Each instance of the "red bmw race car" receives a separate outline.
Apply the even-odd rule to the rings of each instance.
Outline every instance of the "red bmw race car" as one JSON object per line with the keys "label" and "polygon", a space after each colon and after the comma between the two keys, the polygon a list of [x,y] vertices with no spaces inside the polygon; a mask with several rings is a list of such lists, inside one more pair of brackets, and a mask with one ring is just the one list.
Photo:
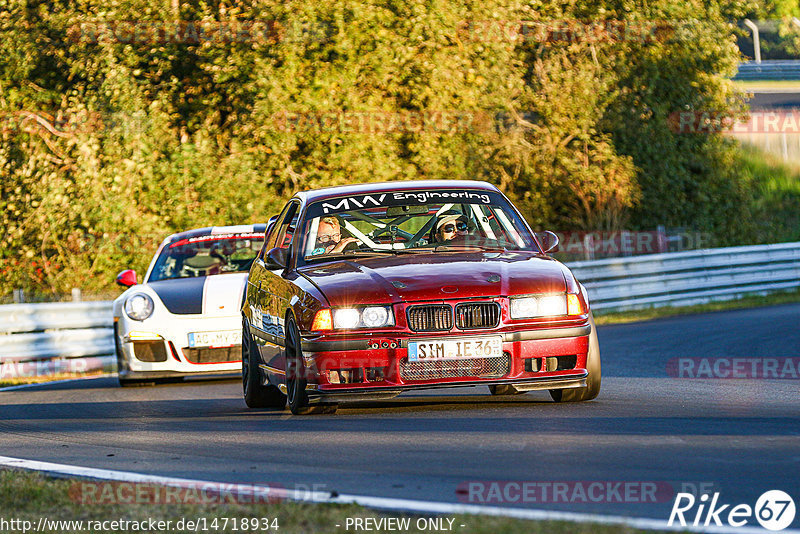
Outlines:
{"label": "red bmw race car", "polygon": [[601,380],[598,340],[585,289],[564,265],[545,254],[557,245],[557,238],[550,231],[535,235],[508,199],[492,184],[474,181],[420,181],[343,186],[298,193],[288,202],[268,231],[264,247],[250,269],[243,305],[242,366],[244,396],[247,406],[284,408],[287,401],[293,414],[335,410],[338,402],[392,398],[404,391],[432,388],[486,385],[495,396],[546,389],[556,402],[589,400],[598,396]]}

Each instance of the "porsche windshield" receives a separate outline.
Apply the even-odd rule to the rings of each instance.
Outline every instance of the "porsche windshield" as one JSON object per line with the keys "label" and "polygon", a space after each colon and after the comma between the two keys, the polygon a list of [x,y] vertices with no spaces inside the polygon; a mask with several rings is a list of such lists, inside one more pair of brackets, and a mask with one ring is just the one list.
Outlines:
{"label": "porsche windshield", "polygon": [[502,195],[486,191],[463,191],[435,190],[393,192],[337,198],[317,202],[309,206],[301,234],[304,238],[301,248],[305,261],[313,261],[332,255],[389,254],[450,250],[538,250],[526,224],[522,221],[516,211]]}
{"label": "porsche windshield", "polygon": [[194,277],[248,271],[253,261],[258,254],[264,242],[264,233],[204,235],[180,240],[164,246],[158,258],[148,281]]}

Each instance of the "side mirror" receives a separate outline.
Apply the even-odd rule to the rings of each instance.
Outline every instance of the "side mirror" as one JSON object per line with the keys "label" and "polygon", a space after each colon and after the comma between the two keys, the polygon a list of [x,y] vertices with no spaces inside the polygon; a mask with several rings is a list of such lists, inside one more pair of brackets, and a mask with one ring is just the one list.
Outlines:
{"label": "side mirror", "polygon": [[559,239],[557,235],[550,231],[545,231],[543,232],[536,233],[536,236],[542,246],[543,252],[547,253],[556,251],[559,243]]}
{"label": "side mirror", "polygon": [[116,278],[116,283],[121,286],[126,287],[130,287],[137,284],[137,276],[135,271],[129,269],[120,272]]}
{"label": "side mirror", "polygon": [[288,249],[275,247],[268,251],[265,259],[265,263],[268,269],[272,270],[277,269],[282,269],[286,268],[287,264]]}

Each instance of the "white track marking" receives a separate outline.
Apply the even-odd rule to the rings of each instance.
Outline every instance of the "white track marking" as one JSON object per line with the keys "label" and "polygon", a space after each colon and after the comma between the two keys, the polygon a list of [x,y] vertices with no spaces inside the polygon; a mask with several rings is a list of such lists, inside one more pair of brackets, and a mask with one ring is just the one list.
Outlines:
{"label": "white track marking", "polygon": [[[249,485],[251,493],[261,495],[272,495],[290,500],[334,504],[357,504],[371,508],[399,512],[442,514],[460,514],[497,516],[528,520],[551,521],[565,521],[611,525],[621,525],[644,530],[719,533],[762,534],[766,531],[759,527],[695,527],[667,526],[667,519],[641,519],[619,516],[498,507],[415,500],[352,495],[324,492],[309,492],[305,490],[288,490],[280,486],[261,486]],[[54,474],[105,480],[158,484],[173,487],[194,487],[207,485],[212,486],[226,483],[150,475],[138,473],[85,467],[0,456],[0,466],[37,471]],[[782,530],[786,534],[800,534],[799,530]],[[234,482],[241,487],[246,485]]]}

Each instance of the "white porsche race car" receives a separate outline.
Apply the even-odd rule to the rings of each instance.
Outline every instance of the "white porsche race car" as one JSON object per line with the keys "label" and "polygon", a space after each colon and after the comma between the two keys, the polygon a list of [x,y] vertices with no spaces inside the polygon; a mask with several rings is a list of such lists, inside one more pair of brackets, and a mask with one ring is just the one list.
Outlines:
{"label": "white porsche race car", "polygon": [[122,386],[200,374],[208,375],[241,372],[241,301],[250,266],[264,244],[265,225],[255,225],[202,228],[174,234],[164,240],[152,260],[142,283],[138,285],[135,270],[122,271],[117,277],[117,283],[128,288],[113,303],[114,329],[119,381]]}

